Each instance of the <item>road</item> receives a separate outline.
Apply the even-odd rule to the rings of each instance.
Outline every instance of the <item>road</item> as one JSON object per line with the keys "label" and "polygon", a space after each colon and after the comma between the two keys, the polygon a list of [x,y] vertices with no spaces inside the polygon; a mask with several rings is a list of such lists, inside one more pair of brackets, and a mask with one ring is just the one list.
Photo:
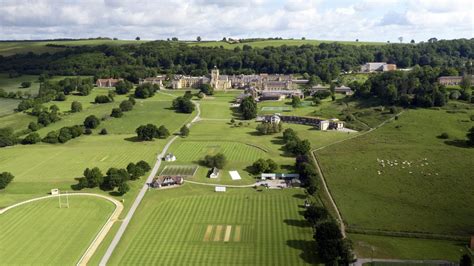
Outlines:
{"label": "road", "polygon": [[[130,209],[117,232],[101,260],[99,265],[104,266],[106,265],[122,237],[135,212],[143,199],[148,188],[148,184],[152,182],[154,177],[155,177],[161,164],[162,160],[166,153],[168,149],[171,145],[178,137],[177,135],[170,139],[163,149],[161,153],[157,156],[157,160],[154,166],[145,183],[137,196]],[[188,128],[194,123],[200,120],[201,111],[199,103],[192,101],[196,107],[197,113],[193,120],[188,124]]]}

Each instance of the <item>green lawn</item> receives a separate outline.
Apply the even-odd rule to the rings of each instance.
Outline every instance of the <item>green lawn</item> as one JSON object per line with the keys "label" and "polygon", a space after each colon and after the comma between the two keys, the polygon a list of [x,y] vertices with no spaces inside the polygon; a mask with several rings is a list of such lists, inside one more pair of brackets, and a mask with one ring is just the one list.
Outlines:
{"label": "green lawn", "polygon": [[[246,189],[229,189],[224,193],[213,192],[213,187],[186,184],[179,188],[164,190],[153,190],[148,192],[109,262],[112,265],[275,265],[303,265],[315,262],[315,255],[310,253],[313,249],[312,233],[300,213],[302,202],[302,190],[297,189],[279,190],[267,190],[259,192],[252,188]],[[224,242],[226,226],[231,226],[229,242]],[[221,234],[216,226],[222,226]]]}
{"label": "green lawn", "polygon": [[[473,110],[464,110],[460,113],[449,113],[445,110],[418,109],[406,111],[400,118],[366,135],[330,147],[317,153],[331,191],[346,223],[351,227],[360,228],[462,235],[469,236],[474,226],[474,218],[472,183],[474,149],[463,147],[461,141],[472,124],[469,119],[469,115],[474,113]],[[449,140],[443,140],[436,137],[445,131],[451,136]],[[385,168],[378,160],[384,160]]]}
{"label": "green lawn", "polygon": [[[6,91],[7,92],[12,92],[21,91],[24,93],[28,92],[32,95],[36,95],[38,92],[40,83],[38,81],[38,76],[36,75],[23,75],[19,77],[11,78],[8,77],[8,74],[4,73],[0,73],[0,89],[2,89]],[[31,82],[31,86],[28,88],[23,88],[21,87],[21,83],[25,81],[27,81]],[[1,48],[1,44],[0,42],[0,46]]]}
{"label": "green lawn", "polygon": [[5,98],[0,98],[0,117],[2,117],[13,113],[15,109],[18,105],[20,101],[21,100]]}
{"label": "green lawn", "polygon": [[104,45],[102,44],[111,45],[136,44],[147,42],[146,41],[124,40],[73,40],[69,41],[36,41],[20,42],[22,41],[14,42],[0,42],[0,55],[9,56],[15,54],[21,54],[31,52],[39,54],[49,52],[47,53],[52,53],[65,50],[63,47],[57,47],[45,46],[48,44],[62,45],[69,46],[81,46],[85,45],[89,46]]}
{"label": "green lawn", "polygon": [[293,40],[286,39],[282,40],[266,40],[250,42],[236,43],[232,44],[227,42],[219,41],[189,42],[189,45],[201,46],[206,47],[218,47],[222,46],[227,49],[234,49],[236,46],[241,48],[245,45],[249,45],[255,48],[262,48],[270,46],[277,47],[284,45],[290,46],[313,45],[318,45],[322,43],[333,43],[335,42],[340,44],[353,45],[359,46],[362,45],[384,45],[387,43],[379,42],[366,42],[344,41],[320,40]]}
{"label": "green lawn", "polygon": [[453,241],[422,239],[411,238],[393,237],[379,236],[356,234],[349,234],[349,238],[352,240],[358,256],[364,258],[372,258],[393,259],[407,259],[430,260],[445,260],[458,261],[461,256],[465,251],[465,243]]}
{"label": "green lawn", "polygon": [[3,231],[0,235],[0,250],[1,264],[8,265],[30,265],[34,264],[53,265],[71,265],[76,264],[113,211],[115,205],[105,200],[92,197],[72,196],[69,199],[70,208],[58,208],[58,198],[42,200],[14,208],[0,215],[0,227]]}

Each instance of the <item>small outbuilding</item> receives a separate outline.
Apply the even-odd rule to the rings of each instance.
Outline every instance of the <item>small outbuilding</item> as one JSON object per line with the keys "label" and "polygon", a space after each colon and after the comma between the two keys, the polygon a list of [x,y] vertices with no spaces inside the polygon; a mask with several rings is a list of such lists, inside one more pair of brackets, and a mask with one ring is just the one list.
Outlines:
{"label": "small outbuilding", "polygon": [[210,169],[209,174],[208,173],[209,178],[216,178],[218,177],[220,172],[218,168],[216,167],[212,167],[214,168]]}
{"label": "small outbuilding", "polygon": [[59,195],[59,189],[55,188],[56,189],[51,189],[51,190],[50,194],[53,195]]}
{"label": "small outbuilding", "polygon": [[215,188],[215,192],[226,192],[226,187],[224,186],[216,186]]}
{"label": "small outbuilding", "polygon": [[176,157],[171,153],[167,153],[164,159],[164,160],[168,162],[172,162],[176,161]]}

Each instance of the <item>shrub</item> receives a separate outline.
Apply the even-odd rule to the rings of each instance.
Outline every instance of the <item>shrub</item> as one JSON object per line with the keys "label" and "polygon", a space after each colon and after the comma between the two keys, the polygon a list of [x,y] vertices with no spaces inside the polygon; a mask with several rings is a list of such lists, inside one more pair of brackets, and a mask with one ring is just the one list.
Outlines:
{"label": "shrub", "polygon": [[85,128],[88,128],[93,129],[97,127],[100,123],[100,121],[96,116],[92,115],[90,115],[85,119],[83,125],[84,123]]}
{"label": "shrub", "polygon": [[115,118],[119,118],[123,116],[123,114],[121,108],[113,108],[110,116]]}
{"label": "shrub", "polygon": [[50,131],[42,140],[42,142],[53,144],[58,143],[58,139],[59,135],[57,131]]}
{"label": "shrub", "polygon": [[180,130],[180,134],[183,138],[184,137],[188,136],[190,131],[188,127],[185,125],[183,125]]}
{"label": "shrub", "polygon": [[65,101],[66,99],[66,95],[62,92],[60,92],[56,95],[55,100],[56,101]]}
{"label": "shrub", "polygon": [[41,141],[41,139],[38,133],[35,132],[28,135],[22,140],[22,144],[26,145],[31,144],[35,144]]}
{"label": "shrub", "polygon": [[444,132],[438,136],[440,139],[448,139],[449,138],[449,134],[445,132]]}
{"label": "shrub", "polygon": [[258,132],[263,135],[267,135],[281,132],[282,128],[282,123],[276,123],[264,122],[260,124],[256,128]]}
{"label": "shrub", "polygon": [[108,134],[108,130],[107,132],[106,128],[102,128],[104,129],[100,129],[102,130],[98,133],[101,135],[107,135]]}
{"label": "shrub", "polygon": [[82,105],[81,103],[77,101],[73,101],[71,104],[71,111],[72,113],[81,112],[82,110]]}
{"label": "shrub", "polygon": [[128,93],[133,87],[132,83],[128,81],[119,81],[115,86],[115,92],[120,95],[122,95]]}
{"label": "shrub", "polygon": [[38,124],[34,122],[30,122],[28,126],[28,129],[32,131],[32,132],[36,131],[40,128]]}
{"label": "shrub", "polygon": [[121,111],[125,112],[130,111],[133,109],[133,105],[135,105],[131,102],[133,101],[127,100],[125,100],[121,102],[119,108],[120,106]]}
{"label": "shrub", "polygon": [[110,97],[105,95],[99,95],[95,98],[94,102],[98,104],[108,103],[112,101]]}
{"label": "shrub", "polygon": [[31,82],[29,81],[25,81],[21,83],[21,87],[24,88],[29,88],[31,86]]}
{"label": "shrub", "polygon": [[173,100],[172,105],[174,109],[178,112],[185,113],[191,113],[194,111],[195,107],[191,100],[182,96],[180,96]]}
{"label": "shrub", "polygon": [[0,174],[0,189],[5,189],[8,185],[14,178],[14,177],[11,173],[7,172],[4,172]]}
{"label": "shrub", "polygon": [[142,160],[138,162],[137,162],[136,166],[142,169],[143,171],[147,172],[151,170],[151,169],[150,165],[146,162]]}
{"label": "shrub", "polygon": [[92,130],[88,128],[87,127],[84,131],[84,134],[88,135],[92,134]]}
{"label": "shrub", "polygon": [[152,97],[159,88],[157,84],[152,85],[151,83],[146,83],[139,85],[135,90],[134,96],[137,98],[145,99],[146,98]]}

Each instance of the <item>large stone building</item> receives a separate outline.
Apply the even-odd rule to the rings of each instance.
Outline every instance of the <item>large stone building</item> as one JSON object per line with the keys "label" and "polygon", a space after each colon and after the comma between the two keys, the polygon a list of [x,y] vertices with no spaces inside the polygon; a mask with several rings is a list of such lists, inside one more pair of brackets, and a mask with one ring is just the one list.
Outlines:
{"label": "large stone building", "polygon": [[389,64],[385,62],[369,62],[361,66],[361,72],[366,73],[377,72],[381,72],[392,71],[397,70],[397,66],[394,64]]}
{"label": "large stone building", "polygon": [[97,87],[115,87],[115,85],[119,82],[124,80],[120,78],[119,79],[109,78],[107,79],[97,79],[96,84]]}
{"label": "large stone building", "polygon": [[203,76],[199,77],[189,76],[179,75],[175,75],[172,81],[172,88],[174,89],[189,88],[196,88],[202,84],[208,84],[209,82],[209,78]]}
{"label": "large stone building", "polygon": [[[438,82],[440,85],[451,86],[456,85],[460,85],[463,77],[461,76],[442,76],[438,78]],[[474,81],[474,75],[472,75],[471,78],[471,82]]]}
{"label": "large stone building", "polygon": [[214,68],[211,72],[211,76],[210,85],[216,90],[226,90],[232,88],[232,83],[228,75],[220,75],[219,72],[219,68],[218,70],[215,66]]}
{"label": "large stone building", "polygon": [[167,80],[166,79],[166,76],[162,75],[158,75],[160,76],[153,77],[149,77],[144,79],[140,79],[139,84],[150,83],[154,85],[155,84],[159,85],[161,88],[163,85],[163,81]]}

